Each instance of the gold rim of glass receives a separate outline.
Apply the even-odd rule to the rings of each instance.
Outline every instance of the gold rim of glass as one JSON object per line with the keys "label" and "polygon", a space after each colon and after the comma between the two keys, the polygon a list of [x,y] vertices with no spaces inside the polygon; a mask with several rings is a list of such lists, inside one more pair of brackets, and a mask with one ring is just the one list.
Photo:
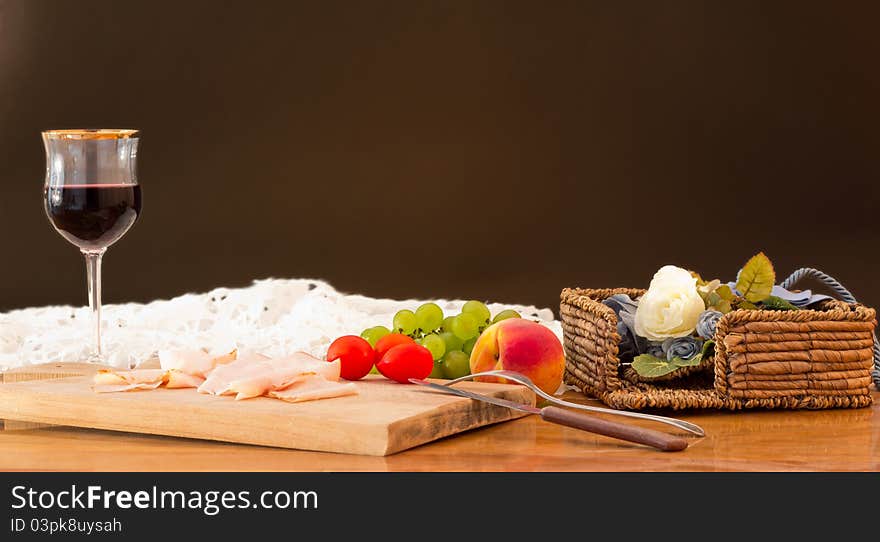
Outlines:
{"label": "gold rim of glass", "polygon": [[81,140],[104,139],[122,139],[134,137],[140,133],[135,129],[63,129],[61,130],[48,130],[42,132],[43,136],[49,139],[72,139]]}

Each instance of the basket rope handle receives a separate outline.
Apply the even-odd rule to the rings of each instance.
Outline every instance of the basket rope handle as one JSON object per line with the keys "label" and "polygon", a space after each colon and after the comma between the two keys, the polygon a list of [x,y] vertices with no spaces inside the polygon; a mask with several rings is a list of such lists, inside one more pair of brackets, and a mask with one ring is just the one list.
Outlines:
{"label": "basket rope handle", "polygon": [[[857,303],[856,298],[838,281],[829,275],[816,269],[804,267],[796,270],[779,285],[788,290],[796,283],[805,278],[812,278],[817,280],[827,286],[837,294],[841,300],[847,303]],[[880,389],[880,344],[876,332],[874,332],[873,356],[874,360],[874,368],[872,374],[875,385]]]}

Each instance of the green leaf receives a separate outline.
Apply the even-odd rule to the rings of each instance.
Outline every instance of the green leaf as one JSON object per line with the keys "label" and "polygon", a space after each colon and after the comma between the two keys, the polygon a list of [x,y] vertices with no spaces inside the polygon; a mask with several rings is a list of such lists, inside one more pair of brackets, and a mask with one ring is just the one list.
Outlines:
{"label": "green leaf", "polygon": [[737,307],[737,308],[747,310],[756,310],[760,307],[750,302],[743,299],[743,300],[739,301]]}
{"label": "green leaf", "polygon": [[788,301],[782,298],[775,296],[771,295],[763,301],[763,307],[768,309],[775,310],[799,310],[799,308]]}
{"label": "green leaf", "polygon": [[687,360],[677,357],[673,357],[671,363],[679,367],[695,366],[699,365],[702,360],[703,355],[704,354],[700,353]]}
{"label": "green leaf", "polygon": [[712,307],[717,310],[723,314],[729,313],[732,309],[731,301],[726,300],[721,300]]}
{"label": "green leaf", "polygon": [[729,302],[733,301],[736,297],[730,287],[726,284],[725,284],[718,287],[715,292],[722,299]]}
{"label": "green leaf", "polygon": [[701,292],[700,293],[703,297],[704,302],[707,308],[710,308],[714,306],[718,303],[722,301],[722,299],[717,293],[713,292],[709,293],[705,295]]}
{"label": "green leaf", "polygon": [[705,357],[710,356],[714,356],[715,350],[715,340],[708,340],[704,342],[700,355],[700,356]]}
{"label": "green leaf", "polygon": [[763,252],[761,252],[754,256],[743,266],[736,284],[736,288],[747,301],[755,303],[765,300],[770,294],[775,283],[775,272],[771,262]]}
{"label": "green leaf", "polygon": [[706,308],[716,310],[724,314],[731,311],[731,301],[724,299],[717,291],[706,296],[705,300]]}
{"label": "green leaf", "polygon": [[632,367],[640,376],[647,377],[659,377],[670,373],[680,367],[674,363],[648,354],[642,354],[633,358]]}
{"label": "green leaf", "polygon": [[703,300],[706,308],[710,308],[722,299],[716,292],[720,286],[720,282],[717,278],[708,282],[700,280],[697,283],[697,291]]}

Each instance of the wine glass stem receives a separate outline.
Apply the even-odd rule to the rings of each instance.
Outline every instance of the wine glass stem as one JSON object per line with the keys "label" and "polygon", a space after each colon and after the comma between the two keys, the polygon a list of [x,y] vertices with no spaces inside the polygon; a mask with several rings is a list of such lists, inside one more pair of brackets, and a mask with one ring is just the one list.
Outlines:
{"label": "wine glass stem", "polygon": [[91,361],[102,361],[101,326],[101,270],[102,258],[106,249],[101,249],[94,251],[81,251],[86,258],[87,273],[89,304],[94,322],[94,349]]}

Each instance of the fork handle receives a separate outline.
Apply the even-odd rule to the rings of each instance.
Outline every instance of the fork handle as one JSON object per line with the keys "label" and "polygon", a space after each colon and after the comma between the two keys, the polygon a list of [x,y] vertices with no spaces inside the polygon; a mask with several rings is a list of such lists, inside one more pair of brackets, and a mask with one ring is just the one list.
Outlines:
{"label": "fork handle", "polygon": [[552,406],[541,408],[540,416],[546,421],[598,434],[653,447],[663,451],[678,451],[686,449],[688,444],[685,439],[654,430],[611,421],[574,411]]}

